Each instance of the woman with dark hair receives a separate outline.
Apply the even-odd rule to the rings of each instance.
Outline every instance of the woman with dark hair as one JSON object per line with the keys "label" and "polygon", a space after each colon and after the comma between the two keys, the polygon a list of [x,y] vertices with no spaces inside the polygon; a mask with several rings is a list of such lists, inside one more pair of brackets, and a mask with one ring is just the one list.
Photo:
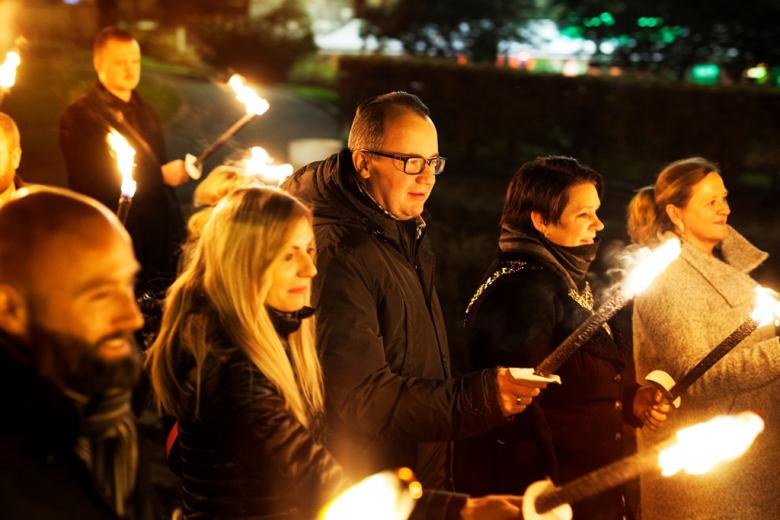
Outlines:
{"label": "woman with dark hair", "polygon": [[[641,190],[630,203],[628,215],[628,232],[636,243],[652,246],[669,237],[678,236],[682,244],[680,258],[671,264],[635,302],[633,318],[634,350],[638,377],[660,368],[677,379],[699,361],[748,317],[754,305],[756,284],[748,274],[767,258],[767,254],[757,249],[727,223],[731,211],[727,199],[728,193],[717,166],[699,156],[670,163],[658,175],[655,185]],[[780,479],[780,440],[776,431],[768,431],[759,437],[747,455],[716,472],[700,476],[681,476],[672,483],[651,475],[641,478],[642,519],[738,518],[747,519],[776,517],[780,507],[777,483]],[[775,328],[766,327],[756,331],[718,362],[685,392],[681,408],[671,416],[669,428],[681,427],[714,415],[752,409],[760,410],[770,428],[780,420],[780,346]],[[642,431],[638,438],[640,447],[658,442],[664,436]]]}
{"label": "woman with dark hair", "polygon": [[152,384],[161,410],[177,418],[184,518],[308,518],[343,485],[341,470],[321,444],[323,408],[322,375],[314,343],[314,319],[309,304],[312,277],[316,274],[311,213],[296,199],[276,189],[243,186],[228,194],[213,210],[183,272],[168,291],[160,333],[147,354]]}
{"label": "woman with dark hair", "polygon": [[[496,365],[522,367],[535,366],[592,313],[595,301],[586,276],[598,248],[597,234],[604,226],[597,216],[603,182],[599,173],[571,158],[554,156],[535,159],[522,165],[510,181],[502,214],[498,257],[466,309],[466,323],[471,370]],[[559,485],[623,456],[622,433],[624,420],[638,427],[644,419],[652,428],[664,419],[663,407],[652,408],[659,393],[648,387],[639,389],[635,383],[623,380],[626,357],[631,354],[617,344],[608,325],[603,327],[557,371],[564,384],[549,386],[525,414],[465,447],[473,479],[471,492],[519,492],[533,482],[549,476]],[[621,489],[616,489],[573,505],[575,518],[620,519],[625,515]]]}

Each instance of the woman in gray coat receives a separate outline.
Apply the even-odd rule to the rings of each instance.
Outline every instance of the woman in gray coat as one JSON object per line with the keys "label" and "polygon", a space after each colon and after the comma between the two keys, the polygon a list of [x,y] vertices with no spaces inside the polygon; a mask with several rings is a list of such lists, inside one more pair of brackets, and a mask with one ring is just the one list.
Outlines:
{"label": "woman in gray coat", "polygon": [[[753,310],[756,283],[748,274],[768,257],[727,224],[730,212],[725,185],[716,166],[702,158],[688,158],[670,164],[661,171],[654,186],[640,191],[629,205],[628,228],[633,240],[642,245],[652,245],[667,237],[678,236],[682,242],[682,253],[634,304],[633,333],[637,376],[641,378],[654,369],[662,369],[678,379],[743,322]],[[774,327],[765,327],[756,331],[722,359],[684,394],[681,408],[670,415],[666,427],[657,432],[641,431],[639,438],[640,449],[660,441],[680,428],[715,415],[757,409],[766,419],[767,429],[747,454],[739,460],[701,476],[686,476],[667,479],[652,474],[641,479],[642,519],[738,518],[743,519],[775,517],[780,511],[780,494],[777,489],[780,478],[780,346]]]}

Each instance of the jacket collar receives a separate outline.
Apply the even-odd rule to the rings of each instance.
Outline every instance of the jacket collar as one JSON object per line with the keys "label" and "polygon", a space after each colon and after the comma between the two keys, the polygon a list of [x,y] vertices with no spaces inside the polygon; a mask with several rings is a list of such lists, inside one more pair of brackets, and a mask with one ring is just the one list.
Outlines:
{"label": "jacket collar", "polygon": [[[289,180],[284,183],[283,188],[309,205],[314,212],[315,226],[322,224],[336,224],[359,228],[371,234],[394,243],[399,247],[403,245],[402,233],[406,233],[411,227],[409,221],[399,221],[390,215],[360,187],[357,181],[358,175],[352,163],[352,155],[348,148],[324,160],[304,167]],[[415,239],[420,239],[424,233],[429,216],[426,211],[414,224]]]}
{"label": "jacket collar", "polygon": [[[719,244],[722,260],[712,255],[707,255],[683,240],[680,258],[685,261],[694,269],[732,306],[740,305],[744,300],[744,292],[743,287],[735,285],[733,281],[733,270],[725,268],[725,264],[742,273],[746,274],[758,267],[768,257],[768,253],[758,249],[733,228],[729,225],[729,236]],[[664,236],[676,236],[669,232]]]}

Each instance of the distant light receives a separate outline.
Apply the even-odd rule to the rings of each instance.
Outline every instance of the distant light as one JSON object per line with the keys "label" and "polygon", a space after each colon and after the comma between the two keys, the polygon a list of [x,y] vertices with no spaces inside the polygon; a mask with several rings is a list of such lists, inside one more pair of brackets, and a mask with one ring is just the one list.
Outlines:
{"label": "distant light", "polygon": [[662,25],[663,19],[659,17],[641,17],[637,19],[637,25],[640,27],[647,27],[651,28]]}
{"label": "distant light", "polygon": [[81,0],[63,0],[64,3],[70,5],[75,5],[79,4]]}
{"label": "distant light", "polygon": [[563,65],[561,72],[565,76],[572,77],[581,75],[587,71],[579,62],[572,60],[567,60]]}
{"label": "distant light", "polygon": [[691,78],[694,83],[705,85],[712,85],[717,84],[720,71],[719,65],[714,64],[699,64],[693,66],[691,70]]}
{"label": "distant light", "polygon": [[757,83],[763,83],[767,80],[768,76],[768,71],[766,65],[761,64],[754,67],[749,68],[746,72],[747,78],[755,79]]}
{"label": "distant light", "polygon": [[611,54],[615,51],[616,47],[616,44],[612,42],[608,41],[604,41],[599,45],[599,49],[601,53],[606,54]]}
{"label": "distant light", "polygon": [[607,26],[612,26],[615,24],[615,20],[611,13],[607,12],[602,12],[599,17],[603,23]]}

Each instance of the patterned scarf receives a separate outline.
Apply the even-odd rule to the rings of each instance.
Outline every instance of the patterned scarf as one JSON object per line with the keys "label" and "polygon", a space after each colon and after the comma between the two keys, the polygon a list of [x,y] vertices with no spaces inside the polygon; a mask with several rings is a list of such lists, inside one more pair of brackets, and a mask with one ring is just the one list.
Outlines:
{"label": "patterned scarf", "polygon": [[137,435],[134,418],[130,404],[131,392],[124,389],[108,390],[104,395],[91,398],[70,390],[66,390],[66,395],[73,401],[82,415],[81,430],[75,446],[75,451],[89,469],[96,487],[120,517],[127,515],[126,503],[135,488],[138,462],[138,452]]}

